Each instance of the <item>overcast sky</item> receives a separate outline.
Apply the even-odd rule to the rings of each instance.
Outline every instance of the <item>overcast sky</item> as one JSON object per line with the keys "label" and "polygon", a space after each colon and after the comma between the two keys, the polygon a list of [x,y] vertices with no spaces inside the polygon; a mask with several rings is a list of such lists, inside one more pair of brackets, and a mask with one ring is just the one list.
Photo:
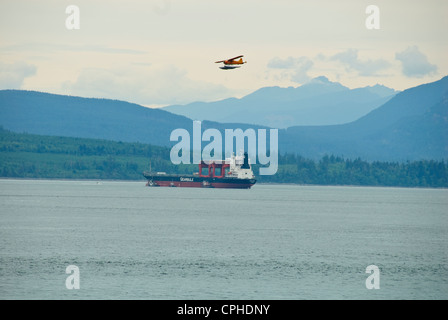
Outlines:
{"label": "overcast sky", "polygon": [[[0,2],[0,89],[23,89],[81,96],[119,99],[150,106],[188,103],[194,101],[211,101],[231,97],[240,97],[265,86],[297,87],[317,76],[324,76],[351,88],[380,84],[400,90],[439,79],[448,74],[448,0],[339,0],[229,0],[223,1],[201,0],[135,0],[117,1],[77,0],[5,1]],[[241,54],[248,63],[240,69],[225,71],[213,62]],[[80,29],[68,30],[65,21],[72,16],[65,11],[69,5],[76,5],[80,10]],[[366,29],[367,6],[373,4],[379,8],[379,29]]]}

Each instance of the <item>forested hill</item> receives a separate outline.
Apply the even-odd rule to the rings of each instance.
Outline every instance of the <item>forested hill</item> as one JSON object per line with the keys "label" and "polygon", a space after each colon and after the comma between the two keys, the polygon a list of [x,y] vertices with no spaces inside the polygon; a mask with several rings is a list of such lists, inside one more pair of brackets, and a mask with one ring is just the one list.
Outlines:
{"label": "forested hill", "polygon": [[175,128],[191,127],[191,122],[188,118],[157,109],[152,109],[124,101],[106,99],[84,98],[31,91],[15,90],[0,90],[0,123],[4,128],[12,131],[46,135],[103,139],[118,141],[150,143],[154,145],[169,146],[169,139],[171,131]]}
{"label": "forested hill", "polygon": [[[46,136],[14,133],[0,128],[0,177],[8,178],[88,179],[144,180],[142,172],[149,169],[151,164],[153,170],[175,173],[191,173],[197,170],[197,165],[173,165],[169,158],[170,150],[167,148],[138,143],[127,143],[93,139]],[[333,156],[325,156],[317,161],[291,154],[279,155],[279,170],[274,176],[257,176],[258,183],[289,183],[319,185],[397,186],[408,187],[448,187],[448,164],[444,161],[417,161],[404,163],[390,162],[369,162],[358,159],[351,160]],[[254,172],[258,173],[258,166],[254,166]]]}

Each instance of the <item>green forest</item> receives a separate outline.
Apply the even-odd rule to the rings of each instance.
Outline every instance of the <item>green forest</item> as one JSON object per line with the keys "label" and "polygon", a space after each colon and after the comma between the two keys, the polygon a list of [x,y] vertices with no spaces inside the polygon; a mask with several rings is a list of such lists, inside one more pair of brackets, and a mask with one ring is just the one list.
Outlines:
{"label": "green forest", "polygon": [[[170,160],[170,149],[141,143],[127,143],[103,140],[35,135],[9,132],[0,128],[0,178],[83,179],[144,180],[141,172],[150,170],[177,173],[191,173],[197,170],[197,165],[173,165]],[[409,162],[368,162],[361,159],[346,159],[328,154],[317,161],[293,154],[279,154],[279,171],[273,176],[257,176],[259,165],[254,165],[254,172],[259,183],[289,183],[313,185],[341,185],[419,187],[446,188],[448,183],[447,161],[426,160]]]}

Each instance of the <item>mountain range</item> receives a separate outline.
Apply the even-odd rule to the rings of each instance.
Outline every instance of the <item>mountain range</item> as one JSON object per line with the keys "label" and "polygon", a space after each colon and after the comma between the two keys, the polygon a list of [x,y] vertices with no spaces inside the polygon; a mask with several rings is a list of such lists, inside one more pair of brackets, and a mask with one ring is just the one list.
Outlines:
{"label": "mountain range", "polygon": [[[279,130],[279,149],[281,153],[295,153],[305,157],[319,159],[326,153],[351,158],[361,158],[365,160],[398,161],[429,159],[448,159],[448,76],[437,81],[408,89],[396,94],[386,102],[355,121],[334,125],[293,126]],[[183,128],[192,131],[192,120],[184,116],[173,114],[164,110],[147,108],[139,105],[123,101],[66,96],[32,91],[14,90],[0,90],[0,126],[11,131],[47,135],[103,139],[127,142],[140,142],[163,146],[173,146],[176,142],[170,142],[170,134],[174,129]],[[220,130],[240,128],[244,130],[248,128],[259,129],[268,127],[244,123],[223,123],[208,121],[202,121],[202,129],[213,128]],[[277,88],[263,89],[258,94],[263,93],[266,99],[270,96],[269,91]],[[242,110],[241,114],[249,118],[252,112]],[[369,87],[373,90],[383,91],[382,87]],[[288,104],[279,100],[278,105]]]}
{"label": "mountain range", "polygon": [[164,107],[164,110],[196,120],[207,120],[228,123],[244,123],[262,125],[274,128],[285,128],[300,125],[328,125],[343,124],[354,121],[382,105],[393,97],[398,92],[393,89],[380,85],[351,89],[336,82],[331,82],[326,77],[322,76],[313,79],[307,83],[296,88],[264,87],[240,99],[231,98],[213,102],[196,102],[185,105],[176,105]]}
{"label": "mountain range", "polygon": [[401,161],[427,159],[448,159],[448,75],[441,80],[411,88],[399,93],[382,106],[374,110],[356,121],[342,125],[309,127],[297,126],[285,130],[283,141],[290,145],[283,145],[285,150],[294,150],[298,153],[309,154],[314,156],[325,154],[337,154],[349,158],[360,157],[364,159],[388,161]]}

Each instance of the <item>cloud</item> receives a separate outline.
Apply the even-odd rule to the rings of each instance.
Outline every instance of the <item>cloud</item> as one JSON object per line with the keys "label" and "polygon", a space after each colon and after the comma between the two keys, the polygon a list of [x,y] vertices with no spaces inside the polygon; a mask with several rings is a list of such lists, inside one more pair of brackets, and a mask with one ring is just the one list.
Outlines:
{"label": "cloud", "polygon": [[415,77],[420,78],[424,76],[433,74],[437,72],[437,66],[430,63],[425,55],[421,52],[419,50],[417,46],[411,46],[401,52],[395,53],[395,58],[402,62],[402,70],[403,74],[407,77]]}
{"label": "cloud", "polygon": [[354,49],[348,49],[348,50],[341,52],[330,57],[330,60],[337,61],[341,62],[345,67],[347,72],[355,71],[361,76],[378,76],[380,71],[387,69],[392,65],[389,62],[383,59],[369,60],[360,60],[358,56],[358,50]]}
{"label": "cloud", "polygon": [[145,67],[140,65],[136,66],[132,64],[126,67],[107,69],[93,68],[83,69],[76,80],[64,83],[62,89],[68,94],[86,97],[91,97],[117,99],[147,105],[160,105],[183,104],[189,103],[195,101],[208,101],[220,99],[227,97],[230,93],[229,89],[221,85],[200,81],[193,80],[189,78],[187,72],[172,65],[156,66],[149,65]]}
{"label": "cloud", "polygon": [[270,60],[267,65],[268,68],[280,70],[280,78],[286,78],[291,81],[298,83],[302,83],[307,82],[310,78],[308,72],[312,67],[314,65],[313,61],[306,57],[302,56],[297,58],[293,57],[290,57],[283,59],[276,57]]}
{"label": "cloud", "polygon": [[20,89],[25,79],[26,78],[35,75],[37,70],[36,66],[23,62],[15,62],[11,64],[8,64],[0,62],[0,88],[7,89]]}

